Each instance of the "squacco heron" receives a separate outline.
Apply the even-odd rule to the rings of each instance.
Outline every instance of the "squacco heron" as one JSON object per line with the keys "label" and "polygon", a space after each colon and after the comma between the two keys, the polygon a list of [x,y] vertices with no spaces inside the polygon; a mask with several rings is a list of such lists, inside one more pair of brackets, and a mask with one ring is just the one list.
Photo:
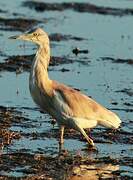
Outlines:
{"label": "squacco heron", "polygon": [[10,37],[13,39],[18,39],[23,40],[30,41],[38,45],[38,49],[34,59],[32,65],[30,73],[29,82],[29,87],[31,95],[36,104],[44,111],[51,115],[57,122],[59,126],[60,130],[60,138],[59,143],[63,145],[64,139],[63,140],[64,130],[65,127],[74,129],[80,132],[84,136],[88,143],[90,147],[94,146],[94,142],[86,133],[84,129],[88,128],[89,129],[96,127],[98,125],[114,129],[117,129],[120,125],[121,121],[117,115],[104,107],[87,96],[67,86],[49,78],[48,72],[48,68],[50,59],[50,51],[49,38],[46,32],[39,28],[34,31],[17,36]]}

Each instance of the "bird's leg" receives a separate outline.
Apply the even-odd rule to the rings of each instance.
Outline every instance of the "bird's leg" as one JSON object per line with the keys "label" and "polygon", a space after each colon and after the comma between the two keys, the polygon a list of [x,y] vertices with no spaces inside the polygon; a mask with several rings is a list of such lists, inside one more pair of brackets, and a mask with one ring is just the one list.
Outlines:
{"label": "bird's leg", "polygon": [[87,135],[85,131],[83,129],[81,133],[85,136],[83,137],[85,137],[89,144],[89,145],[93,147],[94,145],[94,144],[93,140],[89,137]]}
{"label": "bird's leg", "polygon": [[83,128],[80,128],[80,131],[86,139],[88,141],[89,145],[89,149],[95,151],[97,155],[98,152],[98,149],[96,148],[94,143],[92,139],[89,137],[87,135]]}
{"label": "bird's leg", "polygon": [[64,143],[63,134],[64,136],[64,126],[61,126],[60,129],[60,136],[59,143],[62,144]]}
{"label": "bird's leg", "polygon": [[87,135],[83,128],[78,127],[80,132],[81,132],[81,133],[86,139],[91,147],[95,146],[94,145],[94,144],[93,140],[89,137]]}
{"label": "bird's leg", "polygon": [[59,153],[61,153],[64,147],[63,146],[64,141],[63,137],[64,133],[64,126],[60,126],[60,131],[59,144]]}
{"label": "bird's leg", "polygon": [[57,120],[53,119],[52,118],[51,123],[53,125],[53,129],[56,123],[56,121]]}

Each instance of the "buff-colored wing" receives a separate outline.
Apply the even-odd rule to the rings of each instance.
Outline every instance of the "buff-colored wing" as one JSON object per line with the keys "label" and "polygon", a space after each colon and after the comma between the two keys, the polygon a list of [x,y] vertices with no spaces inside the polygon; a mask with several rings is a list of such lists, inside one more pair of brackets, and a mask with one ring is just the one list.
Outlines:
{"label": "buff-colored wing", "polygon": [[117,116],[116,114],[105,108],[101,105],[97,103],[92,99],[87,96],[82,94],[78,91],[59,83],[55,81],[53,81],[53,85],[54,97],[55,101],[58,105],[61,104],[63,112],[77,118],[84,119],[93,120],[97,120],[98,124],[108,127],[113,128],[118,128],[118,125],[119,127],[121,121],[120,120]]}

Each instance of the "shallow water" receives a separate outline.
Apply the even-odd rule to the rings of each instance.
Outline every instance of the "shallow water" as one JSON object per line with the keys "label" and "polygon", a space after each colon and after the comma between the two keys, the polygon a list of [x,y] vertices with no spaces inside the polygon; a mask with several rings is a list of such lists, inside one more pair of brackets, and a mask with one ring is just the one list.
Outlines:
{"label": "shallow water", "polygon": [[[132,178],[132,168],[131,163],[133,158],[132,153],[133,149],[132,145],[133,132],[133,74],[132,70],[133,62],[133,50],[132,46],[133,38],[132,32],[133,14],[126,14],[122,16],[116,15],[82,12],[77,12],[72,9],[65,9],[61,11],[37,11],[33,8],[23,6],[23,0],[8,1],[0,2],[1,17],[9,20],[9,18],[17,20],[18,18],[34,20],[37,22],[31,26],[44,28],[49,35],[56,33],[83,38],[83,40],[70,39],[57,41],[51,41],[51,50],[52,56],[66,57],[72,61],[50,67],[49,74],[51,78],[57,80],[80,90],[84,93],[92,97],[105,106],[118,114],[122,120],[122,126],[119,132],[115,134],[104,129],[97,128],[91,132],[98,149],[98,155],[94,152],[89,152],[85,150],[87,146],[85,142],[78,133],[71,134],[69,131],[65,137],[65,149],[67,149],[71,157],[75,156],[79,152],[85,159],[84,163],[87,164],[86,159],[91,157],[93,160],[103,158],[100,163],[104,165],[107,163],[117,167],[112,170],[110,177],[121,178]],[[40,174],[34,172],[32,167],[27,159],[27,164],[18,163],[17,165],[8,158],[9,154],[16,153],[16,158],[18,152],[25,153],[27,156],[32,154],[34,160],[34,155],[38,154],[42,154],[47,157],[48,156],[54,157],[58,156],[58,128],[56,124],[54,128],[51,124],[51,118],[46,114],[42,114],[33,102],[28,89],[28,83],[29,73],[25,70],[16,76],[16,69],[12,71],[5,69],[2,63],[11,56],[24,55],[30,55],[36,52],[36,47],[32,44],[9,40],[8,37],[14,35],[19,34],[29,29],[19,20],[21,28],[18,31],[17,26],[8,25],[9,21],[4,25],[0,19],[0,62],[3,67],[0,72],[0,85],[1,89],[0,98],[0,113],[4,107],[10,113],[13,118],[6,128],[2,118],[6,116],[6,112],[0,119],[1,127],[8,131],[19,133],[21,137],[17,139],[13,139],[9,144],[5,143],[3,148],[1,148],[1,156],[0,173],[1,177],[6,178],[11,177],[16,178],[32,176],[33,177]],[[117,0],[110,0],[106,2],[102,0],[98,1],[79,1],[78,2],[88,2],[93,3],[97,6],[115,8],[132,9],[133,5],[132,1],[124,0],[121,2]],[[76,46],[82,50],[88,50],[89,54],[78,54],[77,56],[71,52]],[[53,0],[49,2],[72,2],[66,1]],[[1,144],[4,136],[0,135]],[[42,175],[48,172],[42,170]],[[14,121],[19,117],[21,121]],[[5,156],[7,156],[9,163],[7,163]],[[85,172],[90,171],[86,167]],[[97,166],[97,161],[93,163]],[[97,177],[93,173],[95,180]],[[51,175],[53,179],[57,177]],[[13,107],[15,112],[11,111]],[[81,164],[82,160],[77,163]],[[62,71],[63,67],[66,71]],[[57,172],[61,169],[56,169]],[[108,163],[106,159],[109,159]],[[81,168],[81,174],[83,173]],[[101,175],[103,172],[99,172]]]}

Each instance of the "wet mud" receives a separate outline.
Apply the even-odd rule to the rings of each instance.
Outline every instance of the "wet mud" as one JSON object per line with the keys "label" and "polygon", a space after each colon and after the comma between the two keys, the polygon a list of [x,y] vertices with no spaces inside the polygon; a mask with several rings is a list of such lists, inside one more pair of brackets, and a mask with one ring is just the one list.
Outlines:
{"label": "wet mud", "polygon": [[[12,168],[18,168],[18,173],[19,171],[19,167],[24,170],[20,170],[26,175],[20,179],[31,179],[35,180],[40,179],[49,180],[47,179],[52,179],[56,180],[56,179],[60,180],[65,179],[76,179],[77,177],[81,177],[80,178],[84,176],[88,177],[88,178],[92,176],[92,175],[97,178],[101,177],[102,178],[113,178],[118,177],[119,172],[119,166],[117,165],[119,160],[113,159],[109,157],[94,160],[89,158],[87,159],[78,155],[73,157],[68,154],[64,153],[64,152],[58,156],[53,158],[51,157],[45,157],[44,155],[40,154],[34,154],[36,155],[21,153],[15,153],[6,155],[6,154],[1,156],[2,160],[1,159],[2,164],[0,164],[1,168],[7,170],[6,165],[6,164],[9,158],[10,160],[8,167],[9,167],[8,171],[11,171]],[[104,161],[106,165],[100,168],[100,164]],[[30,167],[30,169],[23,169],[24,166]],[[1,178],[7,179],[8,177],[1,176]],[[83,172],[88,172],[87,171],[91,173],[86,174]],[[20,162],[19,160],[21,157],[22,161]],[[27,173],[29,177],[26,177]],[[34,175],[34,174],[38,174],[39,175]]]}
{"label": "wet mud", "polygon": [[[10,58],[6,59],[5,58],[5,62],[0,63],[0,71],[5,71],[16,72],[16,74],[22,73],[24,71],[30,71],[31,65],[34,58],[35,54],[31,55],[17,56],[8,57]],[[52,56],[50,62],[50,66],[57,66],[62,64],[66,64],[73,63],[73,60],[66,57],[56,57]],[[65,71],[65,68],[63,68],[62,71]],[[66,70],[67,72],[67,69]]]}
{"label": "wet mud", "polygon": [[8,19],[0,17],[0,30],[6,30],[10,31],[8,30],[12,31],[16,30],[17,31],[26,31],[33,27],[39,23],[39,21],[34,19],[18,18]]}
{"label": "wet mud", "polygon": [[[86,26],[90,26],[92,19],[94,23],[103,22],[108,26],[108,22],[112,23],[112,20],[103,21],[100,15],[105,15],[104,18],[110,17],[122,19],[124,16],[129,17],[133,15],[133,9],[129,7],[127,8],[115,8],[96,5],[89,3],[64,2],[50,3],[34,1],[22,1],[18,6],[26,10],[26,17],[18,12],[12,12],[12,18],[7,18],[9,12],[6,8],[0,9],[0,13],[6,14],[0,17],[0,35],[3,42],[7,41],[9,35],[16,34],[20,31],[24,32],[37,26],[41,27],[47,23],[48,30],[52,29],[49,36],[52,43],[52,48],[55,52],[56,56],[51,57],[49,70],[53,77],[57,73],[62,82],[68,78],[68,84],[71,83],[73,87],[80,91],[85,86],[89,88],[87,93],[95,97],[102,92],[101,98],[106,106],[106,97],[109,104],[109,109],[118,113],[122,120],[122,124],[119,130],[110,130],[99,127],[90,131],[89,129],[85,131],[95,142],[97,149],[89,149],[83,135],[72,129],[65,129],[64,137],[65,141],[64,147],[61,151],[58,144],[59,134],[59,130],[56,122],[30,102],[25,86],[23,77],[30,71],[32,61],[35,55],[29,47],[30,55],[19,55],[20,51],[19,52],[15,49],[6,44],[10,50],[6,50],[1,42],[0,57],[0,82],[1,86],[0,109],[0,179],[5,180],[42,180],[67,180],[110,179],[132,179],[133,146],[133,130],[132,132],[133,122],[132,116],[133,110],[133,94],[131,69],[133,64],[133,60],[131,55],[126,57],[109,55],[110,53],[100,54],[105,47],[101,39],[100,45],[95,47],[98,36],[88,43],[88,34],[84,39],[81,34],[81,26],[75,30],[79,33],[74,34],[74,30],[67,32],[61,31],[62,28],[68,28],[64,23],[73,24],[67,19],[60,21],[59,18],[60,14],[54,15],[51,13],[63,13],[64,17],[68,16],[68,10],[71,10],[72,16],[75,11],[81,16],[87,14],[91,15],[91,20],[89,21],[87,16]],[[12,95],[7,99],[3,101],[2,95],[8,93],[8,86]],[[8,56],[5,54],[10,54],[11,49],[18,55]],[[125,35],[122,31],[122,36],[129,37],[129,28]],[[123,42],[127,40],[126,44],[131,39],[131,35],[130,38],[123,38]],[[57,49],[65,49],[65,51],[58,53]],[[108,91],[99,88],[108,86]],[[93,29],[93,30],[99,33],[101,28]],[[105,82],[104,79],[112,80],[111,82]],[[12,83],[6,81],[10,76],[14,78],[8,79]],[[81,83],[86,80],[87,86]],[[97,15],[96,20],[93,18],[95,13]],[[67,45],[71,54],[68,55]],[[13,72],[21,75],[16,77]],[[22,88],[16,92],[16,87]],[[49,11],[49,15],[45,14],[45,11]],[[106,77],[109,72],[112,76]],[[113,76],[116,68],[117,74]],[[100,49],[100,51],[92,51],[96,49]],[[12,96],[15,96],[15,100],[12,100]],[[107,28],[103,27],[102,32]],[[120,69],[121,66],[127,69]],[[100,77],[99,81],[95,76]],[[2,91],[2,86],[6,87]],[[129,71],[130,75],[126,76]],[[97,52],[97,56],[93,55]],[[129,21],[124,19],[124,22]],[[103,72],[102,77],[100,72]],[[107,73],[105,70],[107,67]],[[118,85],[114,85],[113,82]],[[77,13],[75,23],[77,18]]]}
{"label": "wet mud", "polygon": [[117,58],[117,59],[110,57],[102,57],[102,60],[107,61],[111,61],[113,63],[124,64],[133,65],[133,59],[125,59]]}
{"label": "wet mud", "polygon": [[[16,72],[16,74],[19,74],[25,71],[30,71],[31,65],[34,58],[35,54],[31,55],[13,56],[9,57],[2,62],[0,64],[0,71],[3,71]],[[50,65],[50,67],[57,66],[65,64],[71,64],[75,63],[75,61],[73,58],[70,58],[66,56],[59,57],[57,56],[51,56],[49,67]],[[79,59],[79,60],[76,61],[76,63],[78,63],[85,66],[89,64],[90,62],[90,60],[85,61],[85,62]],[[66,68],[61,68],[60,71],[65,72],[70,70]],[[79,53],[83,53],[85,52],[81,52]]]}
{"label": "wet mud", "polygon": [[0,150],[2,150],[10,145],[14,139],[18,139],[22,136],[17,132],[15,132],[8,129],[14,124],[17,123],[21,123],[23,120],[23,118],[21,116],[22,113],[20,112],[18,112],[14,109],[16,108],[7,108],[3,106],[0,106],[0,128],[1,126],[0,133]]}
{"label": "wet mud", "polygon": [[[124,88],[124,89],[116,91],[118,93],[123,93],[129,96],[133,96],[133,90],[128,88]],[[130,103],[126,104],[126,105],[130,105],[128,104]]]}
{"label": "wet mud", "polygon": [[70,35],[65,35],[58,33],[54,33],[53,35],[52,33],[49,37],[51,41],[66,41],[71,40],[80,41],[87,40],[87,39],[80,37],[78,37]]}
{"label": "wet mud", "polygon": [[[0,106],[0,123],[1,127],[0,134],[0,178],[5,180],[10,179],[19,179],[36,180],[42,179],[46,180],[51,179],[55,180],[70,179],[70,180],[81,179],[84,177],[84,179],[90,178],[93,176],[94,179],[105,178],[113,179],[121,177],[121,179],[131,179],[131,176],[125,175],[125,171],[120,170],[119,166],[125,166],[132,167],[133,158],[129,157],[113,158],[110,156],[98,157],[98,152],[96,152],[96,158],[90,157],[89,152],[92,153],[87,147],[84,150],[89,153],[87,156],[83,156],[80,152],[77,151],[77,154],[74,155],[67,150],[58,150],[58,155],[50,156],[44,154],[46,153],[41,153],[37,152],[33,153],[29,153],[26,149],[22,149],[17,152],[10,153],[10,146],[14,144],[15,141],[18,141],[24,137],[27,138],[32,138],[33,140],[47,138],[56,138],[58,141],[59,135],[58,129],[54,128],[50,134],[48,130],[42,133],[36,133],[34,132],[30,133],[26,133],[14,131],[9,130],[10,127],[15,125],[20,126],[24,128],[28,128],[32,127],[32,124],[27,122],[32,120],[24,117],[21,111],[18,111],[16,108]],[[133,134],[122,130],[115,130],[117,131],[110,130],[106,130],[102,131],[102,139],[101,136],[101,132],[96,132],[95,130],[91,132],[91,136],[91,137],[95,139],[95,143],[108,144],[116,143],[127,144],[133,144]],[[80,136],[81,135],[72,129],[66,129],[64,139],[76,139],[82,141],[86,140]],[[20,177],[13,178],[12,172],[24,174]],[[90,134],[90,131],[88,129],[87,134]],[[125,153],[122,149],[121,154]],[[26,124],[26,126],[23,125]]]}
{"label": "wet mud", "polygon": [[[119,169],[119,165],[125,165],[132,166],[132,160],[128,157],[123,160],[119,159],[114,159],[110,157],[98,158],[93,159],[88,157],[83,157],[79,155],[73,156],[68,153],[65,151],[58,156],[54,157],[46,156],[43,154],[30,154],[21,152],[1,155],[0,167],[5,171],[11,172],[14,170],[19,173],[20,171],[23,173],[23,177],[19,177],[15,179],[19,179],[24,180],[22,179],[31,180],[37,180],[41,179],[48,180],[52,179],[55,180],[60,180],[64,179],[73,180],[79,179],[81,180],[82,178],[86,179],[90,178],[97,179],[116,179],[120,178],[120,174],[124,172],[123,171]],[[0,175],[0,178],[5,180],[9,179],[13,179],[8,176]],[[131,177],[126,175],[121,177],[121,179],[131,179]]]}
{"label": "wet mud", "polygon": [[48,11],[61,11],[68,10],[70,9],[81,13],[85,12],[97,14],[110,15],[116,16],[133,15],[133,10],[129,8],[126,9],[114,8],[99,6],[89,3],[78,3],[74,2],[70,3],[47,3],[41,2],[29,1],[25,1],[23,4],[23,6],[33,9],[34,9],[39,12]]}

